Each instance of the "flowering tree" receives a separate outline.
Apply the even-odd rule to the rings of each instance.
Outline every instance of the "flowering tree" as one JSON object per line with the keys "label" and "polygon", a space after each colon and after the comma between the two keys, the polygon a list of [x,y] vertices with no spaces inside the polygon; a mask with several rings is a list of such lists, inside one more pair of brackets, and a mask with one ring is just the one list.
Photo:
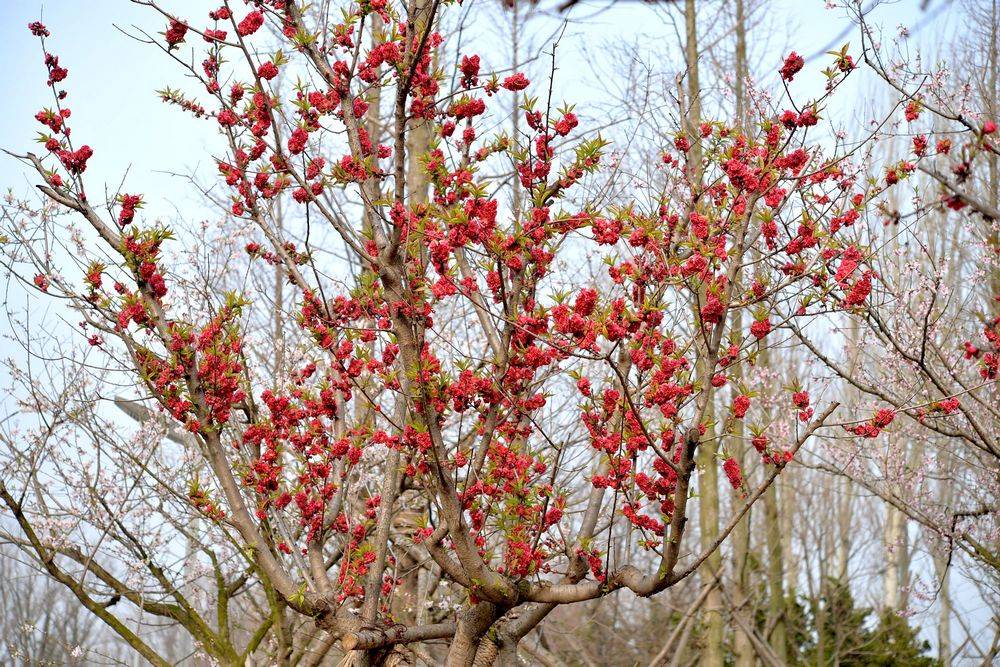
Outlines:
{"label": "flowering tree", "polygon": [[[904,100],[902,126],[896,132],[909,146],[920,176],[913,185],[910,206],[883,202],[879,211],[888,234],[884,243],[891,251],[871,262],[879,277],[877,294],[867,302],[853,337],[867,341],[844,356],[826,349],[798,325],[791,329],[813,355],[863,398],[858,402],[885,406],[872,422],[854,424],[849,430],[865,439],[879,435],[879,414],[887,421],[902,413],[907,417],[898,436],[914,444],[910,453],[905,445],[874,452],[855,441],[841,451],[840,472],[845,471],[888,502],[895,511],[917,522],[984,565],[994,578],[1000,561],[996,543],[996,474],[1000,445],[996,389],[1000,343],[1000,273],[997,266],[997,127],[995,121],[976,112],[992,103],[949,81],[947,69],[923,69],[906,61],[899,52],[885,55],[872,29],[858,12],[856,19],[862,29],[864,62]],[[879,176],[894,183],[910,166],[890,163]],[[947,481],[948,493],[930,494],[929,481],[941,474]],[[996,62],[995,48],[982,56]],[[963,460],[956,470],[952,461],[956,455]]]}
{"label": "flowering tree", "polygon": [[[886,251],[862,224],[888,191],[947,148],[923,141],[874,183],[854,159],[859,147],[825,146],[810,136],[829,98],[857,67],[848,49],[832,54],[823,98],[776,107],[761,96],[738,122],[703,121],[688,108],[646,176],[624,179],[604,140],[567,108],[544,103],[546,89],[520,72],[491,73],[473,52],[451,60],[438,24],[451,5],[433,0],[347,2],[339,19],[285,0],[259,1],[238,10],[227,1],[203,18],[176,17],[151,0],[139,2],[163,16],[164,33],[152,39],[200,87],[197,96],[165,87],[161,99],[218,130],[217,166],[227,213],[203,240],[248,236],[244,256],[218,263],[176,250],[173,231],[142,219],[143,195],[126,188],[106,197],[87,185],[86,168],[101,152],[71,132],[68,70],[52,51],[48,27],[29,26],[42,42],[53,106],[39,111],[44,152],[21,155],[42,180],[43,205],[11,203],[5,210],[9,259],[35,288],[71,309],[87,342],[46,371],[50,393],[25,372],[25,410],[38,418],[34,429],[4,437],[12,454],[0,495],[18,527],[9,537],[151,663],[170,664],[162,652],[114,613],[124,606],[180,624],[202,652],[220,662],[309,663],[340,650],[359,663],[409,658],[460,665],[515,661],[519,642],[559,606],[623,591],[648,598],[685,580],[709,559],[818,429],[873,439],[902,412],[919,416],[949,435],[957,412],[988,448],[997,440],[956,395],[971,393],[956,378],[925,402],[885,389],[871,412],[832,419],[839,402],[818,403],[807,379],[758,396],[737,368],[773,372],[770,350],[817,316],[883,321],[880,262]],[[688,531],[693,484],[720,467],[732,488],[732,511],[712,540],[699,544]],[[96,401],[117,384],[120,406],[143,425],[138,435],[123,435]],[[731,448],[740,445],[745,422],[759,480],[749,484]],[[518,133],[496,133],[491,120],[517,95]],[[779,68],[784,85],[803,75],[804,59],[793,51]],[[983,391],[996,380],[996,349],[981,357]],[[968,125],[975,147],[992,147],[993,125]],[[278,282],[240,280],[244,268]],[[297,76],[291,95],[278,83]]]}

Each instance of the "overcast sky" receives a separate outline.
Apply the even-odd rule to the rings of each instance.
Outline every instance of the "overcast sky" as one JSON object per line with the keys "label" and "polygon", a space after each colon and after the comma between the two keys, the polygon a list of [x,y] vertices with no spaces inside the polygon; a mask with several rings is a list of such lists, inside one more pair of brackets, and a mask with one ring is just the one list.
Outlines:
{"label": "overcast sky", "polygon": [[[182,181],[165,172],[186,173],[206,162],[206,146],[217,147],[212,127],[158,101],[154,91],[167,85],[183,85],[182,73],[160,50],[125,36],[116,26],[134,33],[136,26],[155,36],[165,26],[158,13],[125,0],[6,0],[0,3],[0,84],[8,92],[0,135],[0,147],[20,152],[34,148],[33,140],[41,126],[32,118],[37,110],[51,103],[39,42],[25,29],[28,22],[42,18],[53,33],[49,46],[71,73],[67,82],[74,140],[91,145],[96,154],[88,166],[88,183],[116,187],[128,168],[127,191],[145,193],[149,214],[166,213],[198,201]],[[634,40],[640,28],[654,49],[677,44],[674,28],[660,19],[654,10],[638,2],[622,2],[606,12],[602,1],[580,4],[568,18],[574,19],[560,44],[559,89],[567,101],[581,103],[600,97],[604,84],[579,63],[599,60],[603,47],[618,40]],[[752,35],[750,49],[773,73],[786,49],[796,49],[807,56],[831,43],[858,42],[856,33],[837,38],[851,25],[841,10],[824,10],[824,0],[776,0],[768,11],[769,34],[764,45],[760,35]],[[921,0],[899,0],[880,8],[876,20],[893,32],[896,24],[916,25],[928,15],[917,10]],[[0,183],[22,193],[30,187],[23,168],[10,158],[0,160]],[[165,0],[162,4],[182,16],[204,17],[214,4],[205,0]],[[553,19],[537,31],[546,34],[559,23]],[[488,62],[492,41],[478,48]],[[948,20],[947,11],[933,18],[936,25]],[[717,18],[708,15],[702,20],[706,25]],[[474,38],[465,37],[468,44],[476,44]]]}

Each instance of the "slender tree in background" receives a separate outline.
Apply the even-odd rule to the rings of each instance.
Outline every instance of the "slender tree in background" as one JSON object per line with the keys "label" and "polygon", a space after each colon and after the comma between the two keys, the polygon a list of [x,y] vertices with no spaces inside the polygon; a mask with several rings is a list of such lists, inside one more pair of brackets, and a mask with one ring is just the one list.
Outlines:
{"label": "slender tree in background", "polygon": [[[746,626],[752,626],[753,620],[750,585],[751,519],[754,514],[752,507],[735,528],[733,534],[733,557],[732,561],[733,593],[737,606],[731,612],[742,617],[742,621],[736,629],[733,649],[736,667],[750,667],[753,663],[754,655],[750,630]],[[749,74],[747,58],[747,14],[744,0],[736,0],[733,10],[735,39],[733,80],[735,117],[738,128],[744,128],[748,117],[746,88],[749,81]],[[745,425],[741,419],[733,428],[730,445],[741,468],[748,469],[752,448],[747,443]],[[745,385],[744,365],[738,364],[733,368],[732,381],[735,386]],[[742,312],[733,315],[733,330],[742,332],[744,328]]]}
{"label": "slender tree in background", "polygon": [[[996,269],[996,124],[984,100],[955,109],[947,78],[885,55],[855,3],[863,44],[833,51],[813,66],[793,50],[772,68],[771,92],[752,82],[745,3],[735,6],[735,110],[706,93],[708,25],[695,1],[663,10],[683,17],[685,63],[663,85],[669,105],[622,73],[623,89],[641,106],[620,146],[610,141],[605,117],[551,100],[562,63],[554,40],[527,76],[520,6],[499,8],[513,24],[513,70],[489,59],[490,45],[463,40],[467,6],[434,0],[297,3],[281,0],[223,3],[203,17],[178,16],[154,0],[139,0],[164,27],[148,40],[185,75],[184,88],[162,87],[161,100],[218,133],[209,155],[219,177],[201,188],[219,210],[214,225],[166,225],[145,218],[142,205],[158,195],[91,183],[87,167],[103,153],[76,132],[70,110],[87,104],[58,54],[59,27],[33,23],[53,101],[38,113],[41,150],[15,154],[36,177],[41,199],[5,201],[3,253],[8,273],[79,326],[50,333],[23,319],[26,362],[10,364],[10,390],[19,403],[3,431],[3,539],[147,663],[317,664],[725,664],[735,652],[738,664],[928,664],[927,649],[899,614],[905,580],[883,576],[885,609],[870,610],[849,586],[853,489],[862,488],[885,500],[887,545],[902,544],[908,520],[927,529],[943,580],[955,555],[997,578],[998,367],[1000,324],[986,272]],[[875,75],[893,98],[885,114],[847,138],[821,131],[828,105],[862,72]],[[926,222],[953,225],[975,254],[949,273]],[[810,76],[827,84],[816,100],[797,100],[794,87]],[[192,654],[176,656],[160,625],[189,638]],[[581,609],[611,630],[568,631]],[[886,572],[907,572],[905,543]],[[954,281],[954,272],[977,279],[973,289]],[[906,141],[886,142],[905,121]],[[929,456],[944,475],[927,474]]]}

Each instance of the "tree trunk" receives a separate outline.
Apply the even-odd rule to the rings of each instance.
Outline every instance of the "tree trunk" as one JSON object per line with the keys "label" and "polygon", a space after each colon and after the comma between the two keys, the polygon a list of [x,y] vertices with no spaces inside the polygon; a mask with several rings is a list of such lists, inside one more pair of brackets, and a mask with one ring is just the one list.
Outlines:
{"label": "tree trunk", "polygon": [[[753,627],[753,606],[750,593],[749,568],[751,524],[752,512],[748,512],[733,531],[734,556],[733,561],[734,599],[739,608],[733,609],[731,613],[743,615],[747,620],[747,626]],[[746,19],[744,11],[744,0],[735,0],[735,106],[737,127],[744,132],[746,116],[745,83],[747,78],[746,41]],[[734,634],[734,649],[736,667],[752,667],[754,651],[748,631],[738,627]],[[730,448],[737,458],[743,471],[748,469],[749,455],[753,450],[747,447],[745,439],[745,425],[742,419],[734,425]],[[741,363],[733,369],[733,384],[737,386],[742,383],[744,376],[743,367]],[[733,319],[733,331],[743,332],[742,311],[737,311]]]}
{"label": "tree trunk", "polygon": [[768,626],[772,628],[770,636],[770,643],[775,653],[783,663],[787,661],[787,652],[783,553],[778,506],[778,485],[773,483],[764,495],[764,504],[768,565]]}
{"label": "tree trunk", "polygon": [[883,600],[883,607],[889,610],[900,610],[901,596],[901,576],[903,553],[906,547],[904,542],[905,522],[905,517],[902,512],[891,505],[886,504],[887,510],[883,535],[883,542],[885,553],[885,566]]}
{"label": "tree trunk", "polygon": [[[690,177],[692,190],[700,191],[702,178],[701,167],[702,153],[698,130],[701,114],[696,13],[694,0],[685,0],[687,87],[687,124],[692,143],[690,154]],[[716,460],[718,452],[718,442],[709,433],[698,448],[699,476],[698,480],[700,537],[703,548],[710,546],[717,538],[719,530],[718,464]],[[723,630],[722,615],[723,603],[721,593],[713,587],[703,608],[702,618],[705,629],[700,664],[710,667],[720,667],[723,663],[722,648]],[[703,584],[710,584],[717,579],[721,571],[721,555],[717,549],[699,569]],[[711,424],[713,408],[709,404],[705,421]]]}

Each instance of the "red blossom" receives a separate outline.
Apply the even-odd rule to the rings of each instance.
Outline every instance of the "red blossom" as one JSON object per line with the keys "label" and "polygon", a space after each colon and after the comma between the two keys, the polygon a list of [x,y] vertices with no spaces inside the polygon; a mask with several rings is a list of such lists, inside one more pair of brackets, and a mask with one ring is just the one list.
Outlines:
{"label": "red blossom", "polygon": [[530,83],[523,73],[518,73],[505,78],[501,84],[503,88],[512,91],[519,91],[527,88]]}
{"label": "red blossom", "polygon": [[780,71],[780,75],[783,80],[787,82],[791,82],[796,74],[804,67],[805,62],[802,56],[799,55],[793,50],[785,59]]}
{"label": "red blossom", "polygon": [[260,11],[254,10],[247,15],[237,26],[237,31],[239,35],[245,37],[253,34],[264,24],[264,16]]}
{"label": "red blossom", "polygon": [[480,58],[477,54],[470,56],[463,56],[461,60],[459,68],[463,75],[462,82],[463,87],[469,88],[477,84],[480,65]]}
{"label": "red blossom", "polygon": [[799,391],[792,394],[792,401],[795,406],[800,409],[804,409],[808,407],[810,402],[810,397],[808,391]]}
{"label": "red blossom", "polygon": [[269,61],[260,65],[257,71],[257,75],[262,79],[267,80],[272,80],[280,73],[275,63]]}
{"label": "red blossom", "polygon": [[165,34],[165,38],[168,45],[168,49],[172,49],[178,44],[184,41],[188,28],[186,24],[176,20],[172,18]]}
{"label": "red blossom", "polygon": [[63,150],[57,151],[57,155],[62,163],[69,173],[76,175],[82,174],[86,170],[87,162],[93,155],[93,151],[87,144],[75,151]]}
{"label": "red blossom", "polygon": [[288,140],[288,146],[289,152],[295,155],[304,151],[308,140],[308,132],[300,127],[294,130]]}
{"label": "red blossom", "polygon": [[895,419],[896,413],[893,409],[885,408],[877,411],[873,419],[873,422],[878,428],[883,429],[890,424]]}
{"label": "red blossom", "polygon": [[555,128],[556,133],[561,136],[565,136],[571,132],[579,123],[577,116],[573,112],[568,112],[556,123]]}
{"label": "red blossom", "polygon": [[734,489],[737,490],[741,489],[743,479],[740,467],[736,460],[730,457],[726,459],[723,465],[723,468],[729,482]]}
{"label": "red blossom", "polygon": [[485,112],[485,102],[477,98],[466,98],[461,99],[453,104],[449,109],[448,113],[457,119],[472,118]]}
{"label": "red blossom", "polygon": [[751,404],[750,396],[744,394],[740,394],[734,399],[733,406],[733,413],[735,417],[741,419],[745,417]]}
{"label": "red blossom", "polygon": [[141,207],[142,199],[142,195],[134,195],[124,194],[119,197],[119,202],[121,205],[121,209],[118,220],[119,224],[124,227],[132,222],[135,216],[135,212],[137,208]]}
{"label": "red blossom", "polygon": [[217,116],[218,123],[224,127],[230,127],[236,125],[239,121],[239,117],[234,112],[229,109],[223,109]]}
{"label": "red blossom", "polygon": [[52,86],[66,79],[68,75],[68,69],[59,66],[59,58],[50,54],[46,54],[45,59],[45,63],[49,72],[48,85]]}
{"label": "red blossom", "polygon": [[860,279],[854,284],[846,295],[843,301],[843,305],[848,308],[861,305],[867,300],[872,288],[871,282],[873,274],[871,271],[866,271]]}
{"label": "red blossom", "polygon": [[770,333],[771,329],[771,323],[766,317],[763,319],[754,321],[750,328],[751,334],[758,340],[762,339]]}
{"label": "red blossom", "polygon": [[716,324],[721,321],[726,311],[726,305],[714,294],[709,294],[705,304],[701,310],[702,319],[707,323],[712,324]]}

